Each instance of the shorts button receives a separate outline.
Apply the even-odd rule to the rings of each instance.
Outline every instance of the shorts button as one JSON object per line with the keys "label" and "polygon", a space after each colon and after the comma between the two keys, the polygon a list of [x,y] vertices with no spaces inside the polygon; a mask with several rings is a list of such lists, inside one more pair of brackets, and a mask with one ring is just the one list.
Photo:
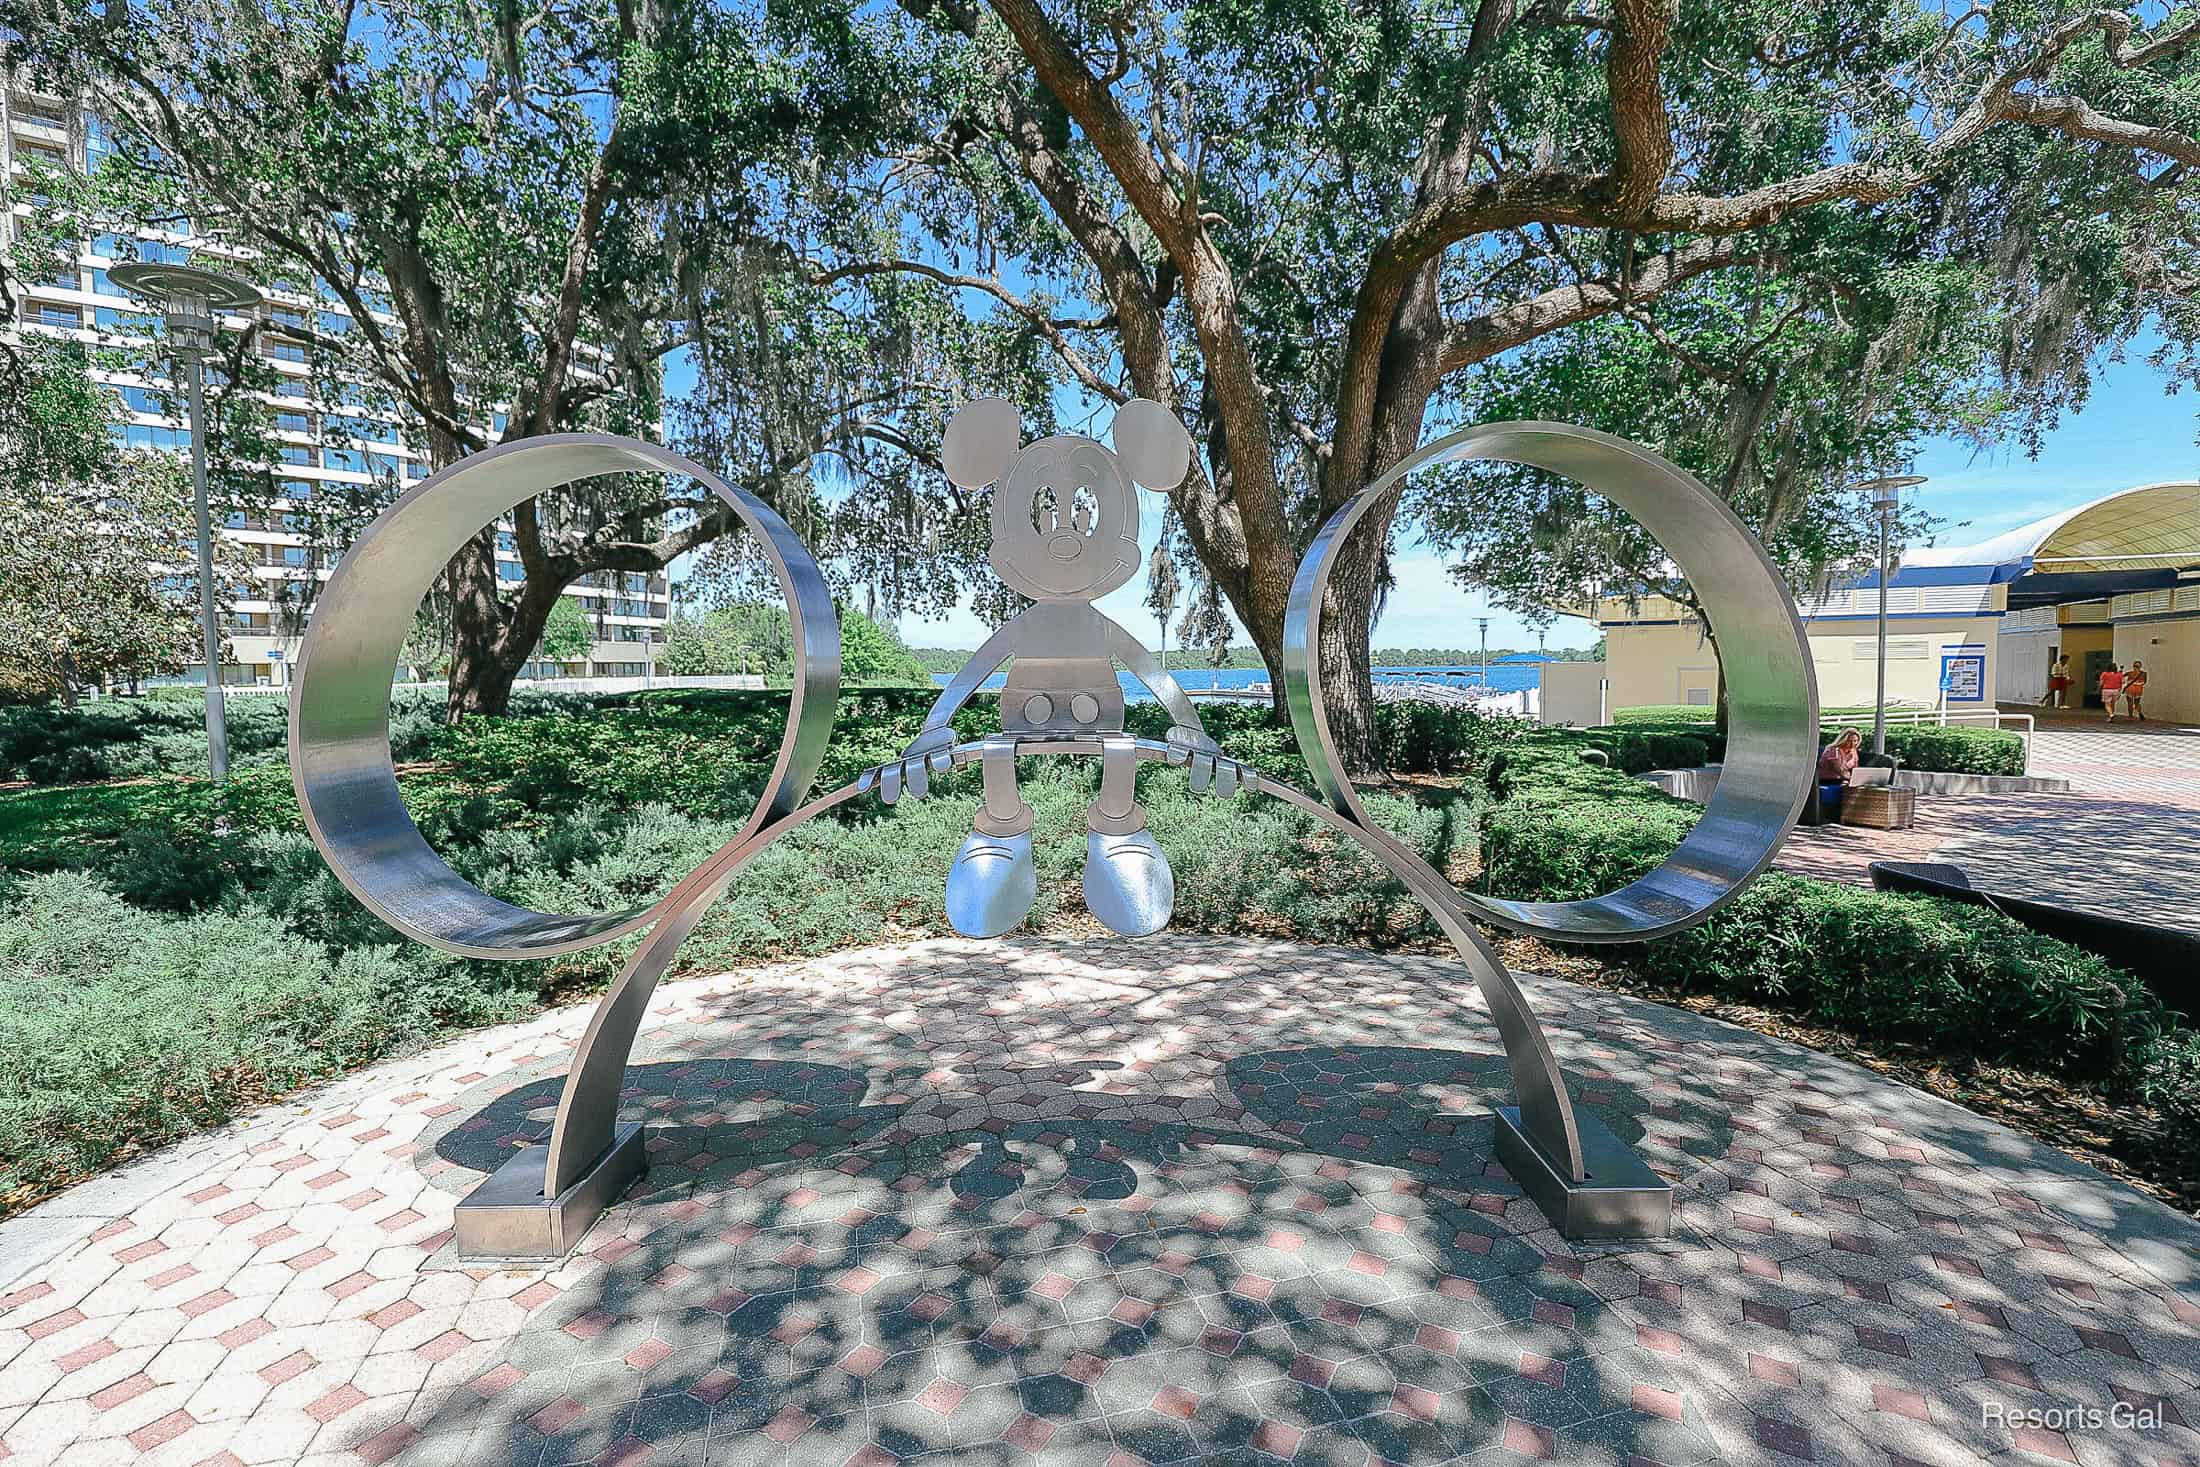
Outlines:
{"label": "shorts button", "polygon": [[1097,719],[1099,712],[1099,704],[1091,694],[1079,693],[1072,698],[1070,706],[1072,717],[1078,724],[1090,724]]}
{"label": "shorts button", "polygon": [[1028,698],[1023,706],[1024,717],[1032,724],[1044,724],[1052,718],[1054,711],[1053,699],[1043,693],[1037,693]]}

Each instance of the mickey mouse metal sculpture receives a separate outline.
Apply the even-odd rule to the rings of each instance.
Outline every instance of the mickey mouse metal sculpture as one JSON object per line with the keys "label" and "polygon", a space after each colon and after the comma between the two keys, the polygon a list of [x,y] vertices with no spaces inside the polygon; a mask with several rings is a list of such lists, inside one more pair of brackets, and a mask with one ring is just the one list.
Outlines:
{"label": "mickey mouse metal sculpture", "polygon": [[[1141,760],[1188,765],[1194,785],[1226,795],[1241,787],[1294,805],[1359,844],[1400,881],[1452,940],[1503,1041],[1517,1104],[1496,1109],[1495,1150],[1528,1195],[1566,1235],[1661,1235],[1669,1226],[1672,1191],[1589,1110],[1576,1111],[1553,1054],[1518,985],[1474,926],[1476,920],[1570,942],[1641,942],[1701,921],[1767,866],[1808,792],[1817,750],[1817,693],[1793,601],[1759,545],[1718,496],[1654,453],[1608,435],[1556,423],[1508,423],[1471,428],[1429,444],[1342,504],[1317,534],[1291,585],[1282,667],[1293,727],[1320,799],[1222,757],[1179,687],[1091,602],[1136,571],[1136,483],[1167,489],[1184,475],[1190,442],[1166,409],[1134,400],[1116,416],[1113,454],[1090,438],[1064,434],[1019,449],[1015,411],[1005,402],[970,403],[951,422],[944,458],[957,483],[994,490],[994,566],[1035,604],[1001,629],[953,680],[902,757],[805,802],[830,737],[839,683],[839,628],[824,577],[798,536],[762,501],[659,445],[589,433],[525,439],[465,459],[410,490],[356,540],[322,593],[300,655],[291,702],[290,754],[301,811],[328,864],[361,901],[399,931],[450,952],[514,960],[577,951],[650,929],[592,1017],[569,1070],[547,1144],[521,1149],[458,1206],[455,1229],[463,1256],[559,1257],[646,1166],[642,1127],[617,1121],[626,1064],[655,985],[704,911],[757,853],[810,819],[869,792],[888,802],[927,792],[932,774],[976,762],[983,769],[984,805],[949,877],[948,910],[959,931],[997,934],[1021,919],[1033,899],[1028,809],[1015,788],[1015,757],[1098,757],[1101,788],[1087,815],[1086,903],[1116,932],[1145,935],[1166,924],[1173,894],[1167,863],[1135,804],[1132,775]],[[1511,901],[1463,892],[1370,818],[1336,751],[1315,659],[1329,574],[1350,533],[1408,474],[1433,463],[1478,461],[1526,466],[1574,478],[1629,512],[1669,549],[1718,632],[1729,697],[1729,742],[1721,780],[1697,824],[1658,868],[1608,895],[1568,902]],[[584,476],[653,471],[692,478],[722,499],[757,538],[779,579],[791,616],[796,667],[785,734],[756,812],[736,836],[647,909],[567,916],[511,906],[468,884],[425,843],[401,800],[388,745],[389,687],[419,599],[456,548],[525,499]],[[1003,661],[1010,665],[999,736],[958,744],[948,720]],[[1172,713],[1166,741],[1128,736],[1114,664],[1124,664]]]}
{"label": "mickey mouse metal sculpture", "polygon": [[998,936],[1021,922],[1037,897],[1030,810],[1016,789],[1015,761],[1019,744],[1062,738],[1098,738],[1103,762],[1099,793],[1088,808],[1084,896],[1088,910],[1110,930],[1125,936],[1147,936],[1166,927],[1173,909],[1173,875],[1134,798],[1138,745],[1125,731],[1125,701],[1114,665],[1128,669],[1170,711],[1170,755],[1191,765],[1192,788],[1230,795],[1245,772],[1209,739],[1189,698],[1146,649],[1092,603],[1130,580],[1141,562],[1136,484],[1172,490],[1188,471],[1191,444],[1180,422],[1156,402],[1133,398],[1113,419],[1114,452],[1082,434],[1055,435],[1021,448],[1017,409],[1004,399],[981,399],[961,408],[947,426],[942,455],[949,480],[971,490],[992,485],[990,562],[1004,583],[1034,603],[994,632],[943,690],[901,761],[878,771],[878,795],[887,804],[928,793],[929,775],[952,767],[953,717],[1005,662],[1010,668],[1001,696],[1001,734],[982,745],[983,803],[949,875],[945,907],[954,929],[973,938]]}

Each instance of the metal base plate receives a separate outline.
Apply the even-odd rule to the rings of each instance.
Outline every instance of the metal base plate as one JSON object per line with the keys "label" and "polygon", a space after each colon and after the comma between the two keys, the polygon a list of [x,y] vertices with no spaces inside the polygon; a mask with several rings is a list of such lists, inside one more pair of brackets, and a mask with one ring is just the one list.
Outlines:
{"label": "metal base plate", "polygon": [[549,1149],[545,1144],[524,1148],[476,1187],[456,1208],[454,1228],[458,1256],[471,1259],[557,1259],[570,1252],[597,1218],[647,1169],[643,1125],[632,1123],[618,1128],[609,1147],[574,1184],[553,1200],[542,1193]]}
{"label": "metal base plate", "polygon": [[1575,1117],[1587,1179],[1577,1183],[1551,1164],[1523,1131],[1517,1106],[1496,1109],[1495,1150],[1500,1161],[1551,1223],[1567,1238],[1651,1238],[1667,1236],[1671,1227],[1673,1189],[1587,1109],[1576,1109]]}

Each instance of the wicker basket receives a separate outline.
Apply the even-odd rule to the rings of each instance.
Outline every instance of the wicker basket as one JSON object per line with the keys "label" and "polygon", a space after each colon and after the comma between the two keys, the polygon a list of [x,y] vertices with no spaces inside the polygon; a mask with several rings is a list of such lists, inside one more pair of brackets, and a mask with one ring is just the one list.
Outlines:
{"label": "wicker basket", "polygon": [[1875,785],[1850,788],[1844,792],[1839,817],[1841,824],[1884,829],[1908,829],[1914,825],[1916,790],[1905,788]]}

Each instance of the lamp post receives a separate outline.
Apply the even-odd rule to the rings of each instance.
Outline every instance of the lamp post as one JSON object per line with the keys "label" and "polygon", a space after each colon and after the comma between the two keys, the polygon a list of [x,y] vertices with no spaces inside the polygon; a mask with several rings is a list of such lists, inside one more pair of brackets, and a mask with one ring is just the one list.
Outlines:
{"label": "lamp post", "polygon": [[1878,608],[1875,711],[1871,756],[1876,761],[1884,758],[1886,725],[1885,713],[1890,544],[1893,517],[1900,504],[1902,490],[1926,482],[1923,476],[1903,475],[1878,478],[1853,486],[1869,493],[1878,519]]}
{"label": "lamp post", "polygon": [[229,276],[185,265],[139,262],[113,267],[111,281],[165,309],[168,347],[182,369],[187,389],[201,616],[206,662],[205,720],[210,749],[210,774],[215,781],[225,781],[229,764],[221,680],[220,635],[211,546],[212,529],[208,496],[204,422],[203,359],[214,350],[218,311],[240,311],[256,307],[263,298],[254,286]]}
{"label": "lamp post", "polygon": [[1480,672],[1482,684],[1486,690],[1488,686],[1487,629],[1490,620],[1486,617],[1477,618],[1480,637]]}

